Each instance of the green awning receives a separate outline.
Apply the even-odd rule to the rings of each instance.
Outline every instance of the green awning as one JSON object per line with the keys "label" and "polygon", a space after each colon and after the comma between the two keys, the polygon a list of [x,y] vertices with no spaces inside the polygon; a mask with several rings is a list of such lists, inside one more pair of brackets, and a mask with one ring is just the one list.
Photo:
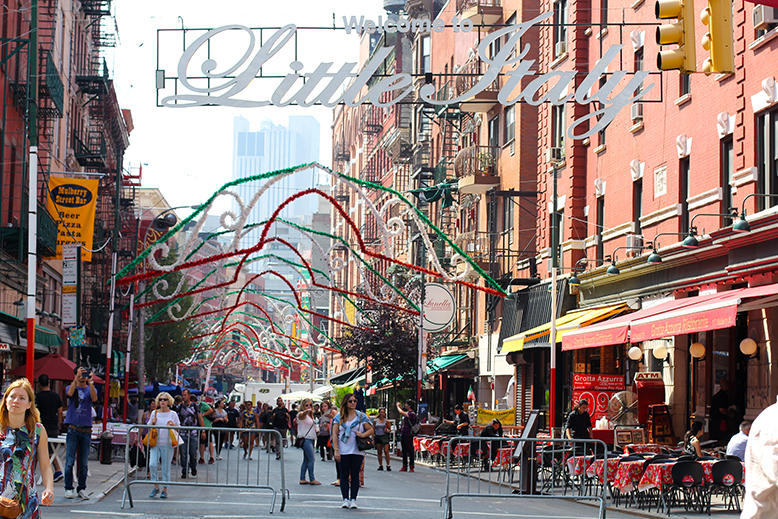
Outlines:
{"label": "green awning", "polygon": [[438,357],[427,363],[427,372],[431,373],[443,371],[457,363],[468,359],[468,354],[456,354],[454,355],[447,355]]}
{"label": "green awning", "polygon": [[54,347],[58,347],[64,343],[64,341],[59,335],[56,331],[46,328],[42,326],[36,326],[36,343],[41,344],[50,348]]}
{"label": "green awning", "polygon": [[24,320],[18,318],[17,316],[3,312],[0,312],[0,321],[10,326],[21,327],[25,324]]}

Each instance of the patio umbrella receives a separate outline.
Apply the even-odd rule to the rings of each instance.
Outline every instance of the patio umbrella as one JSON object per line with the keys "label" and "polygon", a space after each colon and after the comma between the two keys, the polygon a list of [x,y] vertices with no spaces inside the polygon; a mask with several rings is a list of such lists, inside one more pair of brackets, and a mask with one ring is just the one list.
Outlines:
{"label": "patio umbrella", "polygon": [[[57,354],[50,354],[35,361],[34,379],[36,379],[42,374],[48,375],[51,380],[70,381],[74,380],[74,371],[76,364],[68,359]],[[12,376],[26,376],[26,365],[22,365],[7,373]],[[94,374],[94,382],[100,384],[105,383],[102,379]]]}
{"label": "patio umbrella", "polygon": [[311,399],[314,402],[320,402],[324,399],[320,395],[316,395],[312,393],[305,391],[297,391],[292,393],[284,394],[280,395],[280,398],[285,401],[297,402],[307,398]]}

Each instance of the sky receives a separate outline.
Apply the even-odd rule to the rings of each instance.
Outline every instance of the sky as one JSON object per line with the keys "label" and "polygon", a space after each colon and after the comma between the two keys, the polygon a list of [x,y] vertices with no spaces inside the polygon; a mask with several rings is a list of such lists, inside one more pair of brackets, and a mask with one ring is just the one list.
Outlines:
{"label": "sky", "polygon": [[[250,121],[252,130],[258,130],[260,122],[266,118],[285,126],[289,115],[313,115],[319,122],[322,130],[320,160],[325,166],[331,163],[331,139],[332,109],[317,107],[254,108],[208,107],[172,108],[158,107],[155,80],[158,61],[168,77],[176,76],[176,67],[183,50],[182,31],[160,33],[157,46],[159,29],[187,29],[187,44],[202,33],[194,29],[209,29],[232,24],[253,27],[279,27],[290,23],[302,27],[332,27],[334,13],[339,27],[343,16],[365,16],[375,20],[383,12],[381,0],[295,0],[289,1],[257,0],[222,0],[218,2],[197,0],[126,0],[114,3],[120,43],[115,50],[112,64],[114,83],[121,108],[131,110],[134,126],[123,166],[135,175],[142,164],[142,187],[159,188],[171,206],[191,206],[203,202],[222,185],[231,179],[233,117],[241,115]],[[300,30],[297,59],[305,65],[303,72],[312,70],[322,62],[333,62],[332,70],[337,70],[345,61],[357,61],[359,36],[342,31]],[[217,70],[223,70],[236,61],[230,52],[244,54],[249,46],[247,36],[244,41],[232,40],[220,48],[215,43],[212,56],[218,63]],[[292,48],[291,43],[271,61],[281,74],[288,73]],[[203,59],[192,59],[189,70],[199,72]],[[279,80],[266,80],[257,87],[275,88]],[[223,204],[214,208],[220,212],[229,209],[225,198]],[[251,92],[242,97],[256,100],[257,92]],[[172,88],[173,80],[167,80],[165,87]],[[248,61],[259,49],[258,43]]]}

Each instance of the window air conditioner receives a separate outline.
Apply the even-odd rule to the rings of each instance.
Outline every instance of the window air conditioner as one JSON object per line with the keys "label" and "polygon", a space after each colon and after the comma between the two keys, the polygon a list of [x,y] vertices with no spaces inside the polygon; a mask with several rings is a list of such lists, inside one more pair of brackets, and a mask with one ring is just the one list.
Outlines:
{"label": "window air conditioner", "polygon": [[643,244],[643,236],[641,235],[631,234],[626,236],[626,247],[632,248],[632,252],[638,255],[640,251],[639,252],[638,248],[642,248]]}
{"label": "window air conditioner", "polygon": [[643,104],[638,102],[631,105],[631,118],[634,123],[641,122],[643,119]]}
{"label": "window air conditioner", "polygon": [[567,48],[566,43],[565,41],[560,41],[555,43],[555,56],[560,56],[567,52]]}
{"label": "window air conditioner", "polygon": [[753,11],[753,20],[754,28],[758,30],[768,30],[770,24],[778,23],[778,13],[776,13],[776,8],[763,5],[755,5]]}
{"label": "window air conditioner", "polygon": [[560,162],[563,160],[562,153],[562,148],[558,147],[551,147],[546,150],[546,162],[549,163]]}

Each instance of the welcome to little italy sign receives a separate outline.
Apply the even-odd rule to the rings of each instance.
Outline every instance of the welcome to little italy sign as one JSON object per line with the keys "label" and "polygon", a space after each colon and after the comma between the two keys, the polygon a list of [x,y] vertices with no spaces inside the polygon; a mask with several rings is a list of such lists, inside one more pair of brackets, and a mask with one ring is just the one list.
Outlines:
{"label": "welcome to little italy sign", "polygon": [[[257,107],[294,105],[305,107],[316,105],[331,107],[342,104],[352,107],[367,103],[383,107],[402,102],[413,90],[412,74],[401,73],[380,79],[362,96],[362,91],[393,49],[386,47],[377,49],[365,67],[357,74],[358,62],[347,62],[335,69],[332,62],[320,63],[310,72],[301,73],[307,66],[298,60],[289,63],[290,72],[279,81],[273,93],[264,99],[247,99],[240,96],[259,75],[260,71],[296,36],[297,26],[290,24],[277,30],[258,47],[254,31],[243,25],[228,25],[206,31],[186,48],[178,61],[177,71],[180,86],[189,91],[162,98],[162,106],[173,108],[201,106]],[[470,90],[453,99],[436,100],[436,86],[427,83],[420,88],[420,100],[431,105],[445,105],[463,102],[490,87],[502,75],[504,79],[497,101],[506,107],[521,102],[536,105],[543,103],[558,105],[570,102],[581,104],[598,103],[599,108],[573,121],[566,132],[571,139],[584,139],[602,130],[624,109],[643,98],[654,87],[654,83],[642,85],[650,73],[646,71],[629,72],[621,71],[608,72],[609,65],[618,57],[623,45],[611,45],[575,90],[571,84],[576,75],[575,71],[554,71],[539,75],[533,71],[535,60],[525,59],[531,49],[528,43],[517,56],[513,52],[522,37],[531,27],[552,17],[554,12],[548,12],[528,21],[491,32],[480,41],[476,52],[487,69]],[[247,49],[238,61],[222,71],[217,72],[218,61],[210,56],[200,64],[200,70],[209,83],[203,87],[191,78],[190,69],[194,56],[218,36],[233,31],[243,31],[249,36]],[[380,19],[378,23],[369,20],[343,17],[346,33],[366,31],[406,32],[414,30],[442,31],[449,27],[456,32],[473,30],[470,21],[455,19],[448,27],[439,19],[432,21]],[[503,36],[509,39],[493,57],[488,51],[491,44]],[[534,77],[524,89],[520,88],[523,78]],[[607,81],[595,89],[604,73]],[[394,96],[381,96],[394,91]],[[540,94],[547,84],[549,89]]]}

